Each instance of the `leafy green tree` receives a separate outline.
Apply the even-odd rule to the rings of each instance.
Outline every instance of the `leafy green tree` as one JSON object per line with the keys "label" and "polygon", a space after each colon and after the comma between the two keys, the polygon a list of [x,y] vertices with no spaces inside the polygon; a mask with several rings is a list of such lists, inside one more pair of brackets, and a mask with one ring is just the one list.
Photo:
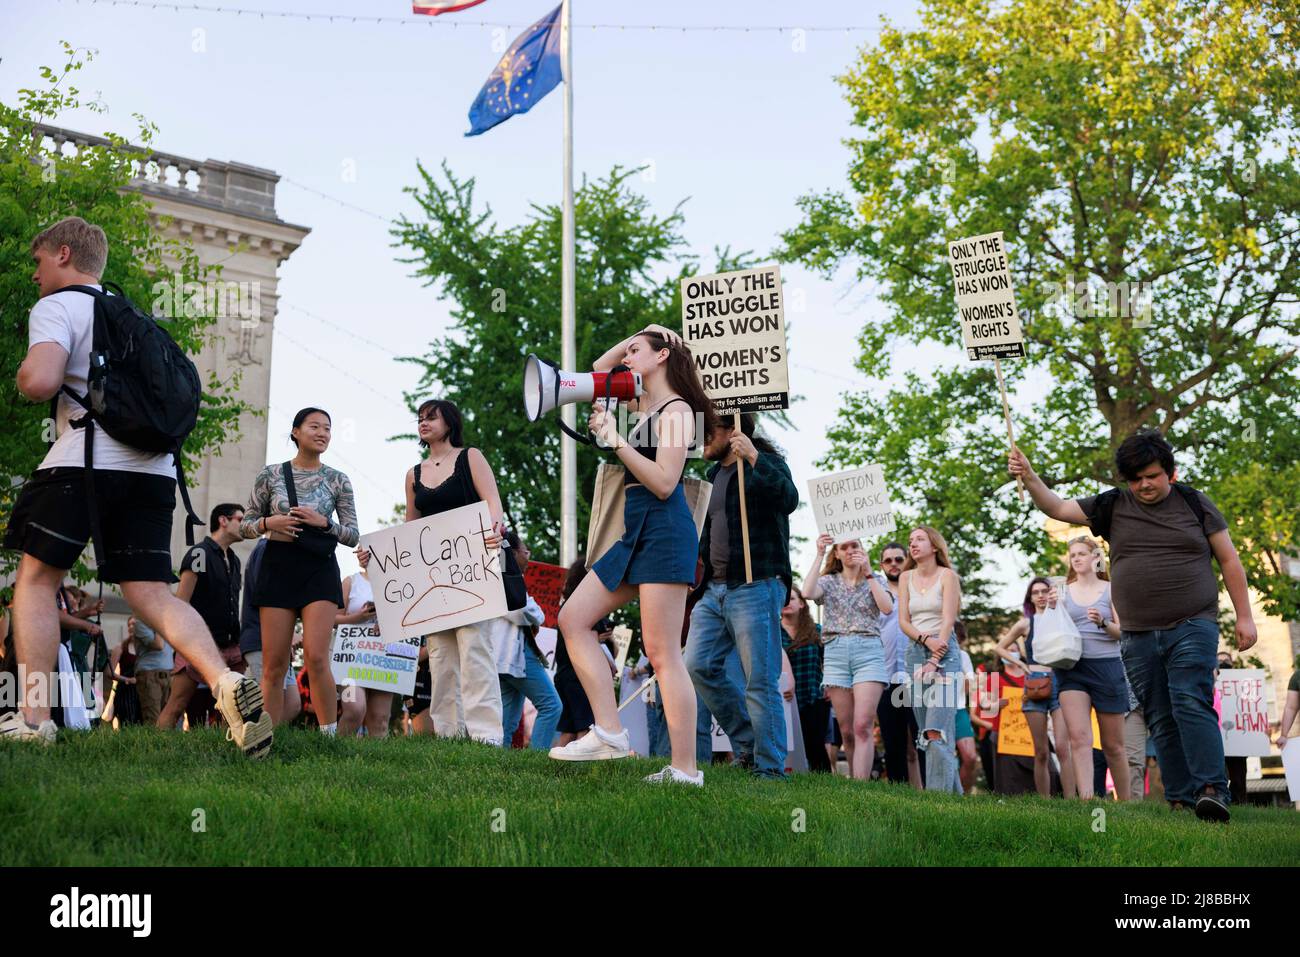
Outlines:
{"label": "leafy green tree", "polygon": [[[149,200],[130,186],[146,161],[156,128],[137,115],[137,147],[113,132],[104,134],[110,144],[81,146],[74,155],[58,154],[41,143],[36,124],[56,122],[58,115],[82,105],[70,80],[92,57],[64,43],[65,63],[61,69],[41,68],[42,88],[19,90],[16,105],[0,103],[0,329],[0,527],[6,527],[22,480],[37,467],[53,437],[48,405],[30,403],[17,392],[14,376],[28,348],[27,315],[37,298],[30,249],[31,237],[64,216],[78,215],[105,228],[109,249],[105,280],[117,283],[144,310],[153,305],[155,275],[178,273],[183,281],[204,281],[219,271],[202,267],[189,243],[165,237],[151,224]],[[238,437],[240,416],[253,410],[234,396],[238,378],[223,382],[214,376],[207,383],[199,423],[185,445],[187,463],[193,466],[198,450],[217,448]],[[197,354],[211,333],[212,318],[188,308],[168,322],[168,331],[188,353]],[[13,571],[17,555],[0,551],[0,575]],[[73,575],[83,582],[93,574],[81,563]]]}
{"label": "leafy green tree", "polygon": [[[915,30],[886,29],[839,80],[854,114],[847,192],[833,190],[801,198],[802,222],[784,234],[782,255],[828,274],[846,264],[878,286],[889,317],[860,331],[858,368],[878,386],[847,398],[824,465],[882,461],[906,508],[942,529],[953,544],[969,589],[987,592],[978,570],[994,549],[1017,549],[1042,568],[1061,555],[1045,534],[1041,515],[1019,504],[1005,470],[1005,436],[992,363],[960,359],[960,332],[945,245],[952,239],[1001,230],[1006,236],[1029,357],[1003,362],[1009,389],[1033,403],[1017,412],[1017,442],[1060,494],[1090,494],[1113,482],[1113,449],[1140,426],[1159,426],[1179,451],[1180,476],[1219,497],[1265,607],[1295,617],[1300,590],[1281,570],[1281,556],[1300,547],[1295,507],[1300,495],[1294,443],[1300,416],[1297,370],[1300,180],[1297,166],[1296,4],[1285,0],[1229,3],[1092,0],[925,0]],[[925,348],[931,369],[891,379],[891,356],[905,346]]]}
{"label": "leafy green tree", "polygon": [[[556,427],[556,412],[531,425],[525,419],[522,400],[523,365],[529,352],[554,361],[560,358],[561,211],[558,205],[533,205],[529,220],[511,227],[497,224],[490,209],[475,207],[474,179],[459,179],[444,163],[440,177],[419,164],[420,186],[408,188],[423,212],[423,220],[399,219],[392,230],[397,243],[415,252],[405,261],[444,298],[452,299],[453,334],[432,342],[424,356],[405,358],[422,369],[417,388],[405,396],[413,409],[428,396],[453,400],[465,418],[466,442],[482,448],[494,469],[504,504],[520,527],[539,561],[559,560],[560,441],[569,441]],[[575,193],[576,273],[576,354],[579,369],[585,369],[613,344],[652,322],[680,328],[680,278],[696,272],[695,258],[684,251],[681,204],[665,217],[653,214],[646,199],[628,187],[628,180],[640,170],[615,167],[607,177],[584,181]],[[586,529],[599,452],[580,445],[578,453],[579,530]],[[715,253],[717,270],[744,268],[749,260],[724,250]],[[414,442],[414,434],[396,437]]]}

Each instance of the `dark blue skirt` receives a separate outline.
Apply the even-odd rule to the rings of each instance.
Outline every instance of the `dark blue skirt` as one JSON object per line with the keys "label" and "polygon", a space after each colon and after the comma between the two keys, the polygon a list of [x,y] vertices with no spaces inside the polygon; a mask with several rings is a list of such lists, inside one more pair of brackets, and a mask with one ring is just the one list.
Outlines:
{"label": "dark blue skirt", "polygon": [[650,583],[694,583],[699,541],[692,516],[686,501],[683,485],[679,483],[667,500],[661,500],[642,485],[630,486],[626,489],[624,520],[625,535],[591,566],[607,590],[614,591],[624,582],[635,585]]}

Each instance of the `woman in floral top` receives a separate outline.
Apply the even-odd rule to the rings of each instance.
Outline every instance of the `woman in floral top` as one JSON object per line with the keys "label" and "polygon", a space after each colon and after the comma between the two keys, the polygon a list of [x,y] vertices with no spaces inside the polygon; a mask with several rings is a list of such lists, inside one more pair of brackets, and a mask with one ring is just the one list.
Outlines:
{"label": "woman in floral top", "polygon": [[834,545],[831,535],[818,536],[817,554],[802,586],[803,597],[823,604],[824,679],[840,727],[852,778],[869,779],[875,757],[874,730],[878,702],[889,680],[880,632],[882,617],[893,609],[893,598],[882,580],[872,573],[870,561],[860,542],[853,540]]}
{"label": "woman in floral top", "polygon": [[[277,724],[281,719],[283,696],[280,691],[288,665],[295,622],[302,618],[304,655],[321,731],[333,735],[337,719],[337,693],[330,666],[330,651],[335,615],[343,603],[338,566],[333,545],[356,546],[359,536],[352,486],[347,476],[319,461],[330,442],[331,418],[323,409],[306,408],[296,414],[290,436],[298,451],[288,463],[269,465],[258,474],[241,529],[244,539],[269,534],[253,596],[253,605],[259,609],[263,647],[262,689],[266,708]],[[291,474],[297,505],[293,507],[285,473]]]}

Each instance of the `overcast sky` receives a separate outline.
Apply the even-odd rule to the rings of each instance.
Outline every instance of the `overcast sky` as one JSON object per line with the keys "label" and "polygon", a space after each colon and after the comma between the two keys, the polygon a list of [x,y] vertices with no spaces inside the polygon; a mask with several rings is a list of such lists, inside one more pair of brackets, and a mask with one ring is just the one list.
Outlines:
{"label": "overcast sky", "polygon": [[[363,532],[391,513],[416,450],[384,440],[411,427],[399,396],[417,380],[415,367],[393,362],[393,354],[417,354],[449,327],[448,306],[397,262],[384,222],[325,196],[387,218],[413,209],[401,189],[416,182],[416,159],[435,167],[445,158],[458,175],[477,177],[477,195],[507,225],[524,219],[531,204],[560,201],[562,91],[479,137],[465,138],[468,108],[505,45],[554,6],[552,0],[493,0],[424,25],[315,21],[61,0],[13,0],[0,5],[0,90],[10,103],[17,89],[38,84],[38,66],[60,64],[60,39],[99,53],[75,79],[86,98],[106,105],[106,117],[84,112],[59,117],[60,124],[79,130],[133,132],[135,111],[158,125],[157,147],[180,156],[236,161],[273,169],[282,176],[276,202],[279,216],[313,231],[281,271],[269,418],[268,462],[287,458],[289,421],[295,409],[312,403],[357,423],[355,429],[337,434],[326,459],[353,479]],[[859,46],[873,41],[882,11],[897,25],[916,22],[912,2],[822,2],[801,8],[768,0],[619,4],[574,0],[575,167],[578,174],[603,175],[615,164],[652,167],[635,185],[662,215],[685,197],[685,236],[707,269],[715,246],[767,254],[799,216],[794,200],[807,191],[844,187],[851,114],[833,77],[850,65]],[[797,430],[777,433],[804,496],[843,392],[866,383],[854,368],[857,330],[884,315],[878,301],[846,272],[832,282],[784,265],[787,290],[803,290],[805,310],[789,312],[792,392],[805,396],[790,412]],[[410,4],[394,0],[237,0],[248,9],[409,17]],[[619,23],[666,26],[785,26],[785,31],[734,32],[590,28]],[[815,539],[815,524],[805,504],[792,520],[794,533]],[[920,366],[917,350],[902,349],[899,363]],[[1014,605],[1021,586],[1009,579],[1005,598]],[[795,560],[798,575],[812,555],[807,545]],[[868,26],[851,32],[817,27]]]}

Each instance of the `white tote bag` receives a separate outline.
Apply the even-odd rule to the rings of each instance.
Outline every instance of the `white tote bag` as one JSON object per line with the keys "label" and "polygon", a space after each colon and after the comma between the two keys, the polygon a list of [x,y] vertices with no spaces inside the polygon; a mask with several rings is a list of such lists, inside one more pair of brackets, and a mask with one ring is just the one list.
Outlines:
{"label": "white tote bag", "polygon": [[1058,601],[1054,608],[1050,607],[1034,616],[1033,656],[1036,663],[1058,669],[1070,669],[1078,662],[1082,652],[1082,638],[1074,622],[1065,609],[1063,601]]}

